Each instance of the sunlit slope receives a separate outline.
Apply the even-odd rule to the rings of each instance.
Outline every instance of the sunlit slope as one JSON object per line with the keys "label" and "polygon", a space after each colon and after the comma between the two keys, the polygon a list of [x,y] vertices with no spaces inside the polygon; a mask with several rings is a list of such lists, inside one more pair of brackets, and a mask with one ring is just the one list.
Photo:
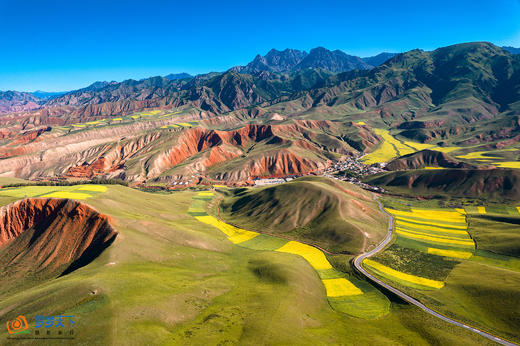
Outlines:
{"label": "sunlit slope", "polygon": [[372,195],[354,185],[324,178],[314,177],[305,177],[284,184],[266,187],[246,189],[237,189],[229,193],[222,203],[222,216],[225,220],[251,230],[258,230],[264,233],[270,233],[305,241],[310,241],[332,252],[353,253],[359,253],[370,246],[378,243],[384,236],[386,228],[386,218],[378,209]]}
{"label": "sunlit slope", "polygon": [[[120,186],[108,186],[106,191],[84,201],[100,212],[109,216],[118,235],[113,244],[91,263],[62,277],[13,293],[0,292],[0,318],[4,321],[23,314],[34,327],[34,315],[75,315],[75,343],[92,345],[99,344],[134,345],[154,343],[159,344],[317,344],[373,343],[382,344],[480,343],[480,338],[428,316],[415,308],[394,303],[390,313],[375,320],[353,318],[332,309],[326,295],[326,289],[316,272],[303,258],[292,254],[273,251],[260,251],[236,246],[217,228],[200,222],[187,212],[196,194],[188,191],[169,194],[151,194]],[[0,205],[11,201],[12,197],[0,196]],[[5,328],[0,330],[0,338],[6,341],[7,333]]]}

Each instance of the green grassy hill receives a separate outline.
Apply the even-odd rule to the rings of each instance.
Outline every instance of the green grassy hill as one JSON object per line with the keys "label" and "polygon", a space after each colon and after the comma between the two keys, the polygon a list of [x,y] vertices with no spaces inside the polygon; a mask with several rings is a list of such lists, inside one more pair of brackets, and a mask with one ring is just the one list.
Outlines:
{"label": "green grassy hill", "polygon": [[284,184],[250,189],[236,189],[227,195],[222,204],[222,217],[231,224],[265,233],[275,234],[316,244],[332,252],[341,253],[356,254],[381,241],[386,233],[386,218],[379,210],[371,194],[351,184],[317,177],[305,177]]}

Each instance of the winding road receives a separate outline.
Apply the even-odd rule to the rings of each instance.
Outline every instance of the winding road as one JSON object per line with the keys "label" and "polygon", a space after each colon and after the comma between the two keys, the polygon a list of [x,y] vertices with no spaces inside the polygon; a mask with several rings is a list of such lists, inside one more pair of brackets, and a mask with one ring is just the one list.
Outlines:
{"label": "winding road", "polygon": [[480,335],[490,340],[503,345],[514,346],[518,346],[518,344],[508,341],[468,325],[445,316],[431,309],[412,297],[380,280],[365,270],[361,265],[364,259],[371,257],[383,249],[387,245],[389,244],[393,236],[393,217],[385,211],[382,205],[374,193],[374,200],[378,203],[379,209],[389,217],[388,235],[376,248],[366,253],[360,255],[355,258],[353,263],[357,270],[364,275],[370,280],[385,288],[386,290],[390,291],[404,300],[418,307],[427,313],[449,323],[463,328]]}

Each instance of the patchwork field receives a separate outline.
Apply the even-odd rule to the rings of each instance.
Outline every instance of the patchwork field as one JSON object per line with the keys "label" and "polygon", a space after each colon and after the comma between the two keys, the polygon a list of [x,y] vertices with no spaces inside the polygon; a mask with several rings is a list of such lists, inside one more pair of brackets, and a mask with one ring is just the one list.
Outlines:
{"label": "patchwork field", "polygon": [[513,147],[511,148],[500,149],[481,151],[474,151],[464,154],[456,156],[457,158],[467,160],[479,164],[489,164],[498,167],[503,168],[507,168],[520,169],[520,164],[519,160],[520,149]]}
{"label": "patchwork field", "polygon": [[[440,146],[436,144],[421,143],[398,139],[385,129],[375,128],[372,130],[384,140],[382,144],[377,149],[370,153],[363,156],[362,161],[366,164],[381,163],[389,161],[394,158],[416,152],[421,150],[428,149],[450,154],[454,152],[457,159],[465,160],[477,165],[487,164],[502,168],[513,168],[520,169],[519,157],[520,149],[514,147],[502,149],[488,150],[484,151],[475,149],[471,147],[449,146]],[[425,169],[439,169],[436,167],[428,167]]]}
{"label": "patchwork field", "polygon": [[[432,308],[448,316],[512,340],[520,341],[520,334],[512,322],[520,317],[520,313],[512,307],[520,300],[520,293],[517,288],[520,284],[520,242],[518,226],[513,226],[520,222],[514,207],[482,206],[466,206],[462,208],[419,208],[414,206],[422,203],[412,203],[400,202],[394,199],[389,201],[385,209],[394,216],[394,228],[397,236],[393,244],[370,260],[365,260],[363,264],[367,270],[418,299]],[[494,286],[489,279],[497,280]]]}

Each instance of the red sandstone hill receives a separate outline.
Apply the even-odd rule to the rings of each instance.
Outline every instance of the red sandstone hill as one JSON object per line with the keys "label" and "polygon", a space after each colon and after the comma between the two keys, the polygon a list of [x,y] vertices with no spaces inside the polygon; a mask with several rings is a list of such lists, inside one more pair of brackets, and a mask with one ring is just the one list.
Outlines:
{"label": "red sandstone hill", "polygon": [[280,176],[304,174],[325,168],[328,162],[342,155],[350,155],[368,150],[378,144],[379,140],[368,128],[348,122],[305,120],[295,120],[281,124],[247,125],[227,130],[214,130],[202,126],[186,129],[169,129],[151,128],[146,122],[125,126],[99,129],[60,136],[55,133],[40,136],[38,140],[21,145],[10,144],[0,147],[0,153],[3,157],[0,173],[27,178],[67,177],[86,178],[116,178],[139,182],[152,180],[159,181],[170,181],[188,179],[195,175],[204,175],[210,178],[234,181],[242,181],[261,176]]}
{"label": "red sandstone hill", "polygon": [[75,201],[63,199],[39,199],[34,198],[18,201],[0,208],[0,266],[3,279],[0,284],[0,289],[14,289],[12,283],[25,284],[66,274],[89,263],[113,242],[117,233],[110,224],[107,216],[100,214],[89,206]]}

